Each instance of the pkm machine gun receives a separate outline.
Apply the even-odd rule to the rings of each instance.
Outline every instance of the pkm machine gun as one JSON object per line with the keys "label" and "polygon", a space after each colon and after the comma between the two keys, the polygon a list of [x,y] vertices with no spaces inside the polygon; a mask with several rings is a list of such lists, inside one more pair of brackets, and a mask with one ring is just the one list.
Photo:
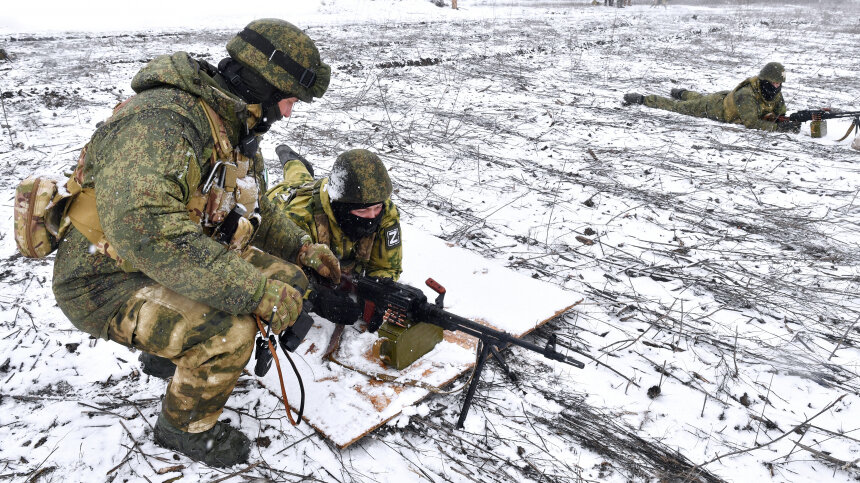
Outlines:
{"label": "pkm machine gun", "polygon": [[860,111],[845,111],[835,110],[828,108],[816,109],[801,110],[791,113],[786,119],[797,122],[818,121],[823,121],[828,119],[847,118],[853,118],[853,122],[844,136],[836,141],[840,142],[847,138],[851,133],[860,131]]}
{"label": "pkm machine gun", "polygon": [[510,375],[511,374],[498,350],[511,345],[518,346],[557,361],[579,368],[584,368],[584,363],[558,352],[555,333],[550,337],[544,347],[518,338],[505,332],[496,330],[444,310],[445,289],[431,278],[425,283],[438,294],[434,302],[430,303],[422,290],[412,286],[386,279],[352,275],[345,277],[339,289],[353,292],[363,304],[362,318],[368,323],[369,330],[376,331],[385,323],[403,324],[406,320],[431,324],[446,330],[462,332],[480,340],[480,346],[474,371],[463,404],[457,425],[458,428],[462,428],[485,363],[489,355],[495,357]]}

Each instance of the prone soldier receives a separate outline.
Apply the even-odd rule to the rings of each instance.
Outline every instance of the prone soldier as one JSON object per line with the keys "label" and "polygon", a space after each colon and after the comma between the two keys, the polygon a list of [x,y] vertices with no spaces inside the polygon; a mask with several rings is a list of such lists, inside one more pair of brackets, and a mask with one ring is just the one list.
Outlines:
{"label": "prone soldier", "polygon": [[314,242],[327,245],[338,258],[344,271],[364,274],[372,277],[398,279],[402,271],[402,242],[398,211],[391,199],[392,184],[385,166],[377,155],[365,149],[355,149],[344,152],[338,156],[328,177],[314,179],[311,164],[287,146],[282,145],[275,149],[283,165],[283,181],[271,188],[266,195],[276,208],[286,214],[300,227],[311,236]]}
{"label": "prone soldier", "polygon": [[[283,180],[265,194],[276,208],[284,213],[311,236],[314,242],[328,246],[337,257],[344,272],[397,280],[402,272],[402,236],[398,211],[391,199],[392,184],[386,169],[378,155],[364,149],[355,149],[344,152],[337,157],[329,176],[315,180],[311,164],[287,146],[281,145],[275,150],[283,165]],[[325,318],[335,322],[350,324],[358,317],[358,307],[336,292],[321,290],[316,296],[324,298],[314,305],[314,311]]]}
{"label": "prone soldier", "polygon": [[711,94],[704,94],[684,89],[671,89],[671,98],[654,95],[645,96],[637,93],[624,94],[623,99],[625,105],[640,104],[653,108],[662,109],[697,117],[703,117],[723,122],[742,124],[747,127],[767,131],[798,132],[801,123],[778,119],[786,113],[786,107],[781,91],[782,85],[785,81],[785,70],[782,64],[775,62],[770,62],[763,67],[758,75],[746,79],[730,91],[722,91]]}

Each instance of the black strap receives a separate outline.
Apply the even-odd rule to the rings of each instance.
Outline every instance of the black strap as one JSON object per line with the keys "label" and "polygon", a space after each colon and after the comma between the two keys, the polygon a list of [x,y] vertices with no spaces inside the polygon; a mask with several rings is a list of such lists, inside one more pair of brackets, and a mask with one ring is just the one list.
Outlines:
{"label": "black strap", "polygon": [[237,35],[265,55],[269,60],[279,66],[298,80],[299,84],[308,89],[315,83],[316,77],[315,71],[309,68],[303,66],[294,60],[285,53],[279,50],[267,39],[255,31],[246,28]]}

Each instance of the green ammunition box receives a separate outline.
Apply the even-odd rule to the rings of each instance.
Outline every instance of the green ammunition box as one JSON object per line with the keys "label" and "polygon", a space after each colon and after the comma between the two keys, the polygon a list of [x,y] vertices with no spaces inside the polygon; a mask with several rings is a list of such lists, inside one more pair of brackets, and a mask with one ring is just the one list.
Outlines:
{"label": "green ammunition box", "polygon": [[406,327],[389,322],[384,322],[378,330],[379,338],[374,347],[374,351],[385,364],[398,370],[402,370],[433,349],[443,338],[443,329],[435,325],[424,323],[413,324],[408,322]]}
{"label": "green ammunition box", "polygon": [[826,120],[812,120],[810,124],[811,137],[816,138],[821,138],[827,136],[827,127]]}

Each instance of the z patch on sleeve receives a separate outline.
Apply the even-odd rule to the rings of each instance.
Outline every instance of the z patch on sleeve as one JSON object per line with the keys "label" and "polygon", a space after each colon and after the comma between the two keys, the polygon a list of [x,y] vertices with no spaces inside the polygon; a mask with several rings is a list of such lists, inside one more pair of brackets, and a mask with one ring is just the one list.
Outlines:
{"label": "z patch on sleeve", "polygon": [[387,249],[390,249],[401,245],[402,241],[400,228],[399,224],[394,225],[394,226],[384,229],[385,245]]}

